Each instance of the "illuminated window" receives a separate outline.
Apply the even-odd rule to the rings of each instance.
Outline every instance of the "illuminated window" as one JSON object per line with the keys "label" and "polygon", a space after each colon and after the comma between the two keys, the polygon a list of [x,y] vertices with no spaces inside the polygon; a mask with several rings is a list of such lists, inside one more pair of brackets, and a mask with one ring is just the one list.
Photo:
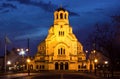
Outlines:
{"label": "illuminated window", "polygon": [[82,68],[86,68],[86,64],[84,63],[82,63]]}

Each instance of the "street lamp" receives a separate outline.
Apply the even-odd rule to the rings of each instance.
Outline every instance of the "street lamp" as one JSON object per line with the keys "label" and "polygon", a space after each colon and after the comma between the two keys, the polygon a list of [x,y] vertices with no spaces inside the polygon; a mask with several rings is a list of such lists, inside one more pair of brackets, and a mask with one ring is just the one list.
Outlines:
{"label": "street lamp", "polygon": [[96,74],[97,64],[98,60],[96,59],[94,60],[95,64],[95,76]]}
{"label": "street lamp", "polygon": [[87,55],[88,51],[88,50],[85,51]]}
{"label": "street lamp", "polygon": [[7,61],[8,69],[9,71],[10,69],[9,65],[11,65],[11,61]]}
{"label": "street lamp", "polygon": [[7,61],[7,64],[10,65],[11,63],[11,61]]}
{"label": "street lamp", "polygon": [[23,71],[25,69],[25,66],[22,65],[25,65],[25,61],[24,57],[26,53],[27,51],[28,53],[28,49],[19,48],[16,50],[20,53],[18,54],[22,56],[22,62],[21,60],[22,63],[20,67],[21,70],[21,67]]}
{"label": "street lamp", "polygon": [[108,63],[108,61],[107,61],[104,62],[106,66]]}
{"label": "street lamp", "polygon": [[30,75],[30,68],[29,64],[31,61],[28,57],[27,61],[28,65],[28,75]]}
{"label": "street lamp", "polygon": [[17,49],[17,50],[19,53],[20,56],[21,54],[24,58],[25,52],[28,52],[28,49],[26,49],[20,48],[22,49]]}

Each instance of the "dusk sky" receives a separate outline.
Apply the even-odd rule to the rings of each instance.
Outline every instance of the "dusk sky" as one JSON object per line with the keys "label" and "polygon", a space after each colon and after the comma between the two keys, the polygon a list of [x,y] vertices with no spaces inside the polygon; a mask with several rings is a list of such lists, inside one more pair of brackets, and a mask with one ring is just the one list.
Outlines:
{"label": "dusk sky", "polygon": [[5,34],[8,36],[12,43],[8,45],[8,49],[10,49],[14,47],[23,48],[27,48],[27,40],[29,37],[30,41],[30,55],[34,55],[37,51],[37,45],[43,40],[44,40],[48,33],[48,31],[50,27],[53,23],[54,19],[54,15],[53,14],[55,10],[61,6],[67,10],[69,11],[69,17],[70,25],[72,26],[73,30],[74,33],[80,42],[84,45],[84,43],[89,33],[92,32],[93,29],[95,24],[98,23],[103,23],[107,22],[110,23],[112,22],[112,18],[110,16],[116,15],[120,15],[120,0],[0,0],[0,55],[3,55],[4,53],[4,40]]}

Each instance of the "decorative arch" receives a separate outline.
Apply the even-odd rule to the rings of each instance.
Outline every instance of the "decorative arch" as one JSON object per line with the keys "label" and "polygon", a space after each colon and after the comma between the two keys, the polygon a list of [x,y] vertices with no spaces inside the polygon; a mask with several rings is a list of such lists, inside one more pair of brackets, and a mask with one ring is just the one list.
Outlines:
{"label": "decorative arch", "polygon": [[57,43],[54,47],[55,47],[60,44],[62,44],[68,47],[69,49],[70,46],[63,42],[61,42]]}
{"label": "decorative arch", "polygon": [[59,65],[58,62],[55,62],[55,70],[58,70],[59,69]]}
{"label": "decorative arch", "polygon": [[68,62],[65,62],[65,70],[68,70]]}

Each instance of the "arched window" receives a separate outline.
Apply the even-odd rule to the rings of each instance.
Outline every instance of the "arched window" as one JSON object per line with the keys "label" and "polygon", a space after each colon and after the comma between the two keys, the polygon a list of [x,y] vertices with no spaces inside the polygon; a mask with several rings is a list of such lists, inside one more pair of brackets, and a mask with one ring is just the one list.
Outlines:
{"label": "arched window", "polygon": [[66,13],[64,17],[65,17],[66,20]]}
{"label": "arched window", "polygon": [[62,61],[60,64],[60,70],[63,70],[63,67],[64,65]]}
{"label": "arched window", "polygon": [[65,70],[68,70],[68,62],[65,62]]}
{"label": "arched window", "polygon": [[65,48],[63,47],[59,48],[58,49],[58,55],[65,55]]}
{"label": "arched window", "polygon": [[64,35],[64,30],[63,32],[63,37]]}
{"label": "arched window", "polygon": [[56,19],[58,19],[58,14],[56,14]]}
{"label": "arched window", "polygon": [[59,36],[64,36],[64,31],[59,31]]}
{"label": "arched window", "polygon": [[59,32],[59,37],[60,35],[60,30]]}
{"label": "arched window", "polygon": [[44,65],[42,65],[42,69],[44,69]]}
{"label": "arched window", "polygon": [[80,69],[80,65],[78,65],[78,69]]}
{"label": "arched window", "polygon": [[61,12],[60,16],[60,19],[63,19],[63,14]]}
{"label": "arched window", "polygon": [[58,49],[58,55],[60,55],[60,49]]}
{"label": "arched window", "polygon": [[58,64],[58,62],[56,62],[55,65],[55,70],[58,70],[59,69]]}
{"label": "arched window", "polygon": [[63,49],[61,47],[60,52],[61,50],[61,54],[62,56],[62,51]]}
{"label": "arched window", "polygon": [[63,49],[63,53],[65,56],[65,49]]}
{"label": "arched window", "polygon": [[36,65],[36,69],[38,69],[38,65]]}
{"label": "arched window", "polygon": [[41,64],[39,68],[40,70],[41,68]]}

